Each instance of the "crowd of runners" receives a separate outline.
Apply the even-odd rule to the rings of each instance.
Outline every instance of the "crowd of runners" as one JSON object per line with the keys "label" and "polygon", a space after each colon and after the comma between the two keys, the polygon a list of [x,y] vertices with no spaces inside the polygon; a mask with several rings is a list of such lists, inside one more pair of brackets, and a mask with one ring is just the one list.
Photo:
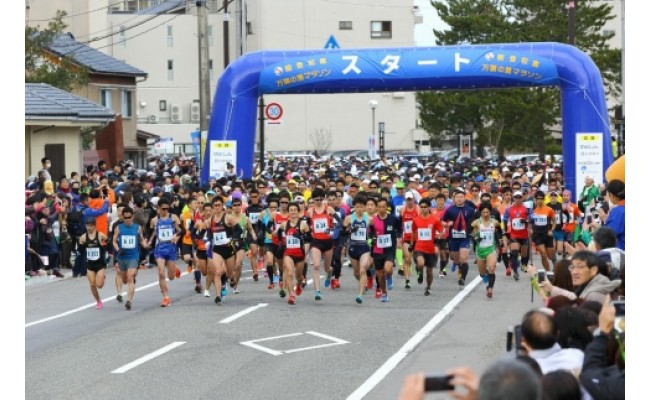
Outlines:
{"label": "crowd of runners", "polygon": [[589,247],[592,235],[603,224],[614,228],[617,238],[615,246],[624,250],[624,226],[620,228],[620,218],[608,218],[611,201],[624,201],[624,185],[621,181],[609,182],[610,188],[596,186],[589,176],[577,204],[572,202],[572,193],[565,189],[561,163],[531,163],[473,159],[445,162],[413,159],[373,160],[330,158],[275,158],[270,154],[265,169],[249,180],[237,176],[231,164],[223,174],[200,185],[194,162],[177,157],[152,157],[145,169],[136,169],[132,162],[120,162],[111,168],[103,161],[81,174],[74,172],[55,181],[49,175],[49,159],[43,158],[43,169],[26,180],[26,279],[43,272],[62,278],[61,268],[71,268],[74,277],[87,275],[99,309],[103,305],[97,289],[104,285],[106,265],[113,265],[118,272],[116,282],[118,301],[122,301],[122,285],[127,285],[126,308],[130,310],[138,268],[158,267],[163,308],[171,304],[167,282],[180,276],[179,264],[194,274],[195,291],[221,304],[228,290],[238,294],[245,258],[249,263],[255,282],[261,276],[291,304],[295,304],[311,276],[314,300],[323,299],[322,287],[339,289],[342,266],[351,266],[359,285],[355,301],[361,305],[368,290],[385,303],[399,276],[405,290],[415,289],[413,279],[423,286],[423,295],[430,296],[434,274],[441,278],[454,275],[462,290],[471,264],[476,264],[488,298],[494,297],[497,265],[503,263],[505,276],[518,280],[531,261],[532,254],[539,254],[543,268],[549,272],[558,260]]}

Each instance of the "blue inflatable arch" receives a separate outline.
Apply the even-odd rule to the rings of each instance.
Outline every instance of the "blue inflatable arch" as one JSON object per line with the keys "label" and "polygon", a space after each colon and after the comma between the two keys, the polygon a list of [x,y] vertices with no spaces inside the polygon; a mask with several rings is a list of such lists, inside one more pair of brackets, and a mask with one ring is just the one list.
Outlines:
{"label": "blue inflatable arch", "polygon": [[209,143],[213,140],[237,140],[237,171],[243,170],[244,177],[252,177],[258,97],[265,94],[346,93],[445,90],[522,87],[557,86],[561,87],[564,171],[566,185],[576,197],[576,189],[581,189],[586,174],[593,175],[597,182],[604,182],[604,172],[613,161],[608,116],[603,83],[599,70],[589,56],[574,47],[558,43],[519,43],[436,47],[307,50],[297,51],[263,51],[246,54],[229,65],[220,78],[214,99],[201,175],[202,182],[206,182],[210,175],[211,147]]}

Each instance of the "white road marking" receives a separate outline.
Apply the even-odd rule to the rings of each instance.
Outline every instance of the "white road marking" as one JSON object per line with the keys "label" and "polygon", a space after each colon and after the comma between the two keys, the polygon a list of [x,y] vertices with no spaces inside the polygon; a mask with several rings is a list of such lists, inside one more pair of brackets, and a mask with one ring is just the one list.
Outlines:
{"label": "white road marking", "polygon": [[288,354],[308,350],[328,347],[350,343],[348,341],[313,331],[304,332],[313,336],[314,336],[334,342],[312,346],[281,351],[262,346],[256,343],[291,337],[295,337],[303,335],[304,333],[300,332],[272,337],[258,339],[242,342],[240,344],[265,352],[274,356],[278,356],[284,354]]}
{"label": "white road marking", "polygon": [[376,386],[421,342],[444,320],[444,318],[483,280],[479,275],[449,302],[422,328],[410,339],[355,391],[347,397],[347,400],[358,400],[362,399]]}
{"label": "white road marking", "polygon": [[152,359],[172,350],[186,343],[187,342],[175,342],[160,349],[132,362],[110,372],[115,374],[122,373],[126,372]]}
{"label": "white road marking", "polygon": [[261,308],[268,306],[268,303],[259,303],[258,305],[245,309],[231,316],[220,321],[221,322],[218,323],[227,324],[237,319],[258,309]]}

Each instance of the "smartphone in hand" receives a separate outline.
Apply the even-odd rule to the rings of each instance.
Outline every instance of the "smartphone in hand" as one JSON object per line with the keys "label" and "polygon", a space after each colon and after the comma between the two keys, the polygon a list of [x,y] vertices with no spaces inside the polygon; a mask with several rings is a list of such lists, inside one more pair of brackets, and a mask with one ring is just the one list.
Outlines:
{"label": "smartphone in hand", "polygon": [[447,391],[454,390],[454,386],[450,384],[452,377],[451,375],[446,375],[444,376],[427,376],[425,379],[425,392],[438,391]]}

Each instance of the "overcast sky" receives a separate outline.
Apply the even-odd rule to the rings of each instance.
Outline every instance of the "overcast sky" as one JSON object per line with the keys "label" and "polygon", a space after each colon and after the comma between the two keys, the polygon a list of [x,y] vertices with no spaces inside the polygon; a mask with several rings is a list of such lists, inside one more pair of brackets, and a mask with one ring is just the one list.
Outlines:
{"label": "overcast sky", "polygon": [[415,26],[415,41],[417,46],[435,46],[435,42],[432,30],[433,28],[442,29],[447,25],[439,18],[437,13],[431,5],[429,0],[415,0],[413,5],[418,5],[423,17],[423,23]]}

